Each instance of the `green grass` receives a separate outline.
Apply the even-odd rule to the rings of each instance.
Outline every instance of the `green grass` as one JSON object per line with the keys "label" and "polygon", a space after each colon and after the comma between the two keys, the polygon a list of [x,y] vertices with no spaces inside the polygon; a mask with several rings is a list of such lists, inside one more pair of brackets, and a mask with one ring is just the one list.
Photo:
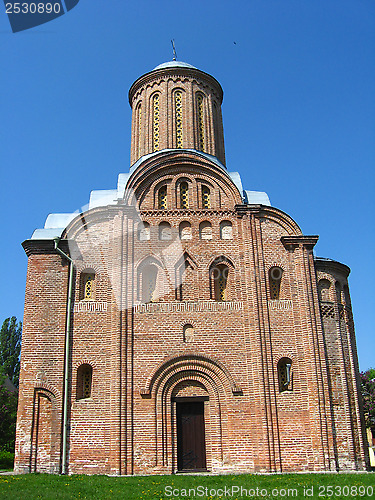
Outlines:
{"label": "green grass", "polygon": [[[17,475],[0,475],[0,498],[5,500],[36,499],[78,499],[100,500],[104,499],[141,500],[194,499],[213,500],[217,499],[266,498],[329,498],[334,499],[375,498],[375,473],[362,473],[360,474],[295,474],[273,475],[229,475],[221,476],[207,475],[203,476],[191,475],[140,476],[120,477],[74,475],[70,476],[61,476],[41,474]],[[247,490],[248,495],[238,493],[233,487],[243,488]],[[221,494],[216,490],[227,487],[227,494]],[[187,490],[195,488],[195,497],[192,491]],[[228,491],[235,494],[229,496]],[[332,490],[326,489],[330,485]]]}

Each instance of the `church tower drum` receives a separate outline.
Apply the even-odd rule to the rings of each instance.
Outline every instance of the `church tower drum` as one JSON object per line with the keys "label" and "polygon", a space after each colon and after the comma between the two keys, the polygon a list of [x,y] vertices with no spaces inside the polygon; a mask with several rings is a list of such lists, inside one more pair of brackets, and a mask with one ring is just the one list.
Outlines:
{"label": "church tower drum", "polygon": [[129,91],[129,100],[132,110],[131,164],[135,163],[141,156],[166,149],[192,149],[210,154],[218,158],[221,163],[225,165],[224,139],[221,108],[223,93],[221,86],[215,78],[189,64],[178,61],[172,61],[160,65],[136,80]]}

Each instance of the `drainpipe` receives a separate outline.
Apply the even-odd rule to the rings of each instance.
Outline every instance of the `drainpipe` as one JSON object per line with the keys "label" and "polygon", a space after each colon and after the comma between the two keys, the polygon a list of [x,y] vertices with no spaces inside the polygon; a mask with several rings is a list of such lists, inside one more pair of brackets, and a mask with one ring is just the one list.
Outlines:
{"label": "drainpipe", "polygon": [[61,250],[58,246],[60,241],[59,237],[54,238],[55,250],[63,257],[69,261],[68,297],[66,315],[65,346],[64,370],[63,411],[62,440],[62,455],[61,474],[67,474],[67,442],[68,420],[68,404],[69,382],[69,368],[70,346],[70,330],[73,286],[74,264],[72,259]]}

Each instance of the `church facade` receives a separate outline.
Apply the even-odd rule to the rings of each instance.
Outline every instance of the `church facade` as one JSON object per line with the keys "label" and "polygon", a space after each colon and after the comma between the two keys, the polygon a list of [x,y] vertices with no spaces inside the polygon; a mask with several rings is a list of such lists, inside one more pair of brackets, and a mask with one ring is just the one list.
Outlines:
{"label": "church facade", "polygon": [[238,173],[226,169],[221,106],[224,93],[216,79],[186,63],[171,60],[137,79],[128,93],[132,110],[131,171],[118,176],[117,189],[92,192],[87,210],[71,214],[49,214],[44,227],[22,243],[28,258],[15,463],[16,472],[143,474],[208,471],[212,473],[365,470],[367,462],[358,386],[358,364],[348,283],[349,267],[333,260],[314,257],[313,250],[319,236],[303,234],[294,219],[271,205],[266,193],[244,190]]}

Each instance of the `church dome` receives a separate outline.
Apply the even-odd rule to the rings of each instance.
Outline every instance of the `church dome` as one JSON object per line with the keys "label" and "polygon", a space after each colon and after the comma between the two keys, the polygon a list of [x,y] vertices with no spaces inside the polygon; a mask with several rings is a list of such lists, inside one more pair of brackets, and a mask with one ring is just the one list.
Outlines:
{"label": "church dome", "polygon": [[186,68],[197,69],[197,68],[190,64],[185,62],[173,60],[174,61],[169,61],[161,64],[157,66],[153,69],[153,71],[156,70],[168,68],[175,68],[173,67]]}

